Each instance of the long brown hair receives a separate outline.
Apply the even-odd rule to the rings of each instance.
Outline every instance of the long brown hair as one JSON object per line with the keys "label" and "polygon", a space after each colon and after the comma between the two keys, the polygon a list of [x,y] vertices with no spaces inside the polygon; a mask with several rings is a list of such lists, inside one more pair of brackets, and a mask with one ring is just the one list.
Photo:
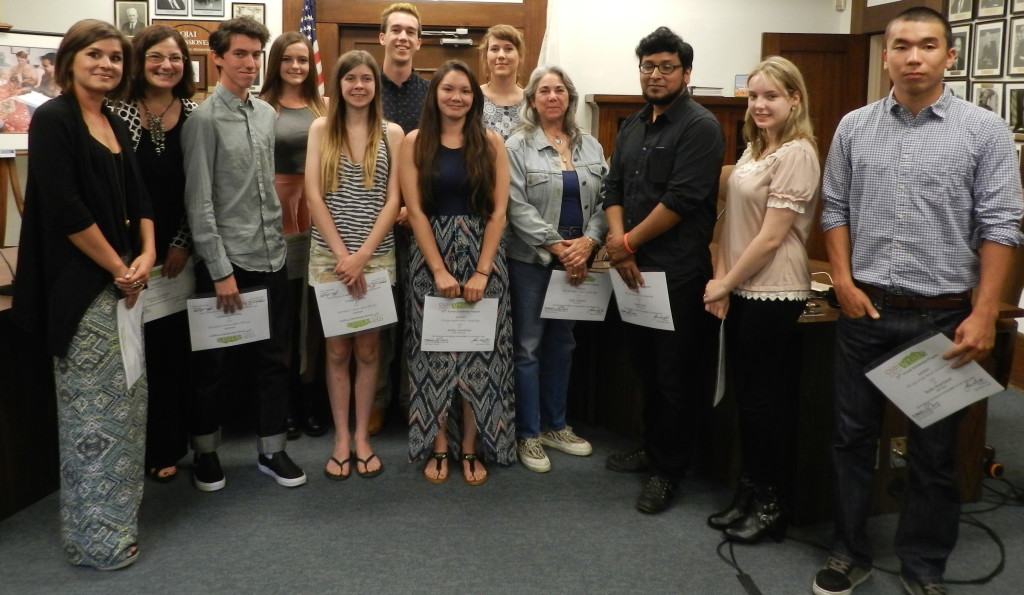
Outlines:
{"label": "long brown hair", "polygon": [[331,88],[339,93],[336,99],[330,103],[327,118],[327,133],[323,141],[321,156],[321,192],[325,194],[337,190],[339,186],[339,164],[342,151],[348,143],[348,132],[346,128],[347,105],[340,90],[342,80],[346,74],[358,66],[366,64],[373,73],[375,89],[368,115],[368,137],[362,161],[363,165],[363,184],[366,189],[372,188],[376,171],[376,157],[381,142],[386,142],[386,137],[383,132],[383,115],[381,95],[381,79],[378,65],[372,55],[362,50],[353,50],[344,54],[338,59],[331,77]]}
{"label": "long brown hair", "polygon": [[496,156],[487,135],[482,116],[484,96],[475,77],[466,64],[458,60],[449,60],[439,67],[431,80],[420,121],[419,133],[414,145],[414,162],[419,171],[419,181],[425,213],[436,212],[437,199],[433,194],[433,183],[437,175],[437,162],[440,145],[441,121],[437,98],[438,87],[447,74],[457,71],[466,75],[473,93],[473,99],[463,125],[463,156],[470,189],[469,211],[480,216],[489,217],[494,209],[493,192],[496,174],[495,169]]}
{"label": "long brown hair", "polygon": [[308,72],[299,89],[300,95],[307,108],[318,117],[325,115],[326,109],[318,89],[318,77],[314,60],[314,51],[308,39],[296,30],[284,33],[276,38],[270,49],[264,83],[260,92],[260,98],[273,106],[276,110],[280,111],[280,98],[285,84],[281,76],[281,65],[285,50],[290,46],[297,43],[304,44],[307,49],[310,62]]}

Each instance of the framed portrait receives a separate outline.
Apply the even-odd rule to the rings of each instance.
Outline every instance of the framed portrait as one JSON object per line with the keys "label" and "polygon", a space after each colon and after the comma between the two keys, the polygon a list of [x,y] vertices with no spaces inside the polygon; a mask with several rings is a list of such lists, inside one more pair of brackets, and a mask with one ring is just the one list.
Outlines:
{"label": "framed portrait", "polygon": [[114,0],[115,26],[123,33],[130,38],[147,26],[149,23],[149,1],[142,1]]}
{"label": "framed portrait", "polygon": [[225,17],[225,9],[224,5],[226,0],[191,0],[192,4],[191,16],[202,16]]}
{"label": "framed portrait", "polygon": [[262,63],[258,73],[254,80],[253,84],[250,88],[250,91],[258,96],[259,92],[261,91],[263,78],[264,78],[266,69],[267,53],[264,51],[262,58]]}
{"label": "framed portrait", "polygon": [[188,16],[188,0],[156,0],[154,10],[154,16]]}
{"label": "framed portrait", "polygon": [[972,100],[974,104],[993,112],[1001,117],[1003,116],[1003,103],[1004,83],[974,82],[972,90]]}
{"label": "framed portrait", "polygon": [[968,70],[971,41],[971,25],[963,25],[951,28],[953,35],[953,47],[956,53],[953,64],[946,72],[946,76],[957,77],[968,75]]}
{"label": "framed portrait", "polygon": [[1024,13],[1024,0],[1012,0],[1012,5],[1011,12],[1016,14],[1017,13]]}
{"label": "framed portrait", "polygon": [[978,0],[977,18],[1005,16],[1007,5],[1008,0]]}
{"label": "framed portrait", "polygon": [[973,16],[973,4],[974,0],[950,0],[947,18],[951,22],[970,20]]}
{"label": "framed portrait", "polygon": [[0,118],[4,125],[0,129],[0,149],[13,150],[24,150],[28,148],[28,131],[33,113],[40,105],[61,93],[53,78],[56,61],[56,51],[63,37],[56,36],[25,34],[0,33]]}
{"label": "framed portrait", "polygon": [[1018,17],[1010,20],[1009,42],[1010,46],[1007,62],[1007,75],[1024,75],[1024,17]]}
{"label": "framed portrait", "polygon": [[265,4],[259,3],[242,3],[236,2],[232,4],[232,18],[249,17],[265,25]]}
{"label": "framed portrait", "polygon": [[969,101],[968,90],[968,84],[966,80],[952,81],[944,81],[946,87],[951,89],[956,97]]}
{"label": "framed portrait", "polygon": [[1004,36],[1005,21],[992,21],[994,22],[976,23],[975,27],[972,76],[1002,76]]}
{"label": "framed portrait", "polygon": [[1024,133],[1024,83],[1013,83],[1005,85],[1006,102],[1005,100],[1005,118],[1010,125],[1014,133]]}
{"label": "framed portrait", "polygon": [[208,54],[198,53],[190,53],[190,58],[192,62],[194,82],[196,83],[197,91],[206,91],[209,85],[208,81],[207,64]]}

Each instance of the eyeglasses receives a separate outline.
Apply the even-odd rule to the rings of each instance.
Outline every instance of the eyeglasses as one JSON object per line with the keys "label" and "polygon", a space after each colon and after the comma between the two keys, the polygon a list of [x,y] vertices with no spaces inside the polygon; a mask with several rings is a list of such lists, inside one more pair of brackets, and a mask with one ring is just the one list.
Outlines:
{"label": "eyeglasses", "polygon": [[644,63],[639,66],[639,69],[642,74],[652,74],[657,69],[661,74],[668,75],[672,74],[677,69],[683,68],[682,65],[664,63],[657,65],[649,63]]}
{"label": "eyeglasses", "polygon": [[168,56],[156,53],[145,54],[146,61],[151,64],[160,64],[167,60],[168,60],[173,64],[182,64],[185,58],[180,54],[175,54]]}

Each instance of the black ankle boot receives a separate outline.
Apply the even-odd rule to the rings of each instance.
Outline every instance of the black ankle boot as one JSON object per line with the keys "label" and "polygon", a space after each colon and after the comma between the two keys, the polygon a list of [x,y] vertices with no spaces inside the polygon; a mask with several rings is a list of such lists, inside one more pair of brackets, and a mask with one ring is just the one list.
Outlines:
{"label": "black ankle boot", "polygon": [[735,493],[733,501],[729,508],[714,514],[710,516],[707,520],[708,525],[717,530],[723,530],[735,524],[746,516],[750,508],[753,495],[753,485],[749,478],[746,474],[741,474],[739,480],[739,484]]}
{"label": "black ankle boot", "polygon": [[735,524],[723,530],[726,538],[732,541],[751,544],[758,543],[765,534],[777,542],[781,542],[785,536],[787,520],[776,486],[764,485],[754,487],[752,501],[748,514]]}

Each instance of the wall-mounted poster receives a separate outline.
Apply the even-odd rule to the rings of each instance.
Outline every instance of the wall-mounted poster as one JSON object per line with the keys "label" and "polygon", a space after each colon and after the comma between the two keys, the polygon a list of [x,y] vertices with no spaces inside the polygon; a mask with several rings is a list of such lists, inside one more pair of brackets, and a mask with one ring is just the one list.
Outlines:
{"label": "wall-mounted poster", "polygon": [[961,25],[963,26],[952,27],[953,39],[953,47],[955,51],[955,56],[954,61],[950,69],[946,71],[946,76],[956,77],[967,76],[969,60],[971,33],[971,25]]}
{"label": "wall-mounted poster", "polygon": [[0,33],[0,149],[26,150],[28,143],[27,134],[32,115],[38,106],[59,94],[60,90],[53,78],[56,59],[56,49],[61,41],[61,37]]}
{"label": "wall-mounted poster", "polygon": [[232,18],[246,17],[250,17],[259,22],[265,24],[265,5],[261,3],[242,3],[236,2],[232,4]]}
{"label": "wall-mounted poster", "polygon": [[224,5],[226,0],[192,0],[192,16],[206,16],[223,17],[225,14]]}
{"label": "wall-mounted poster", "polygon": [[1002,74],[1004,30],[1005,21],[996,21],[992,22],[980,23],[975,24],[975,43],[972,76],[998,76]]}

